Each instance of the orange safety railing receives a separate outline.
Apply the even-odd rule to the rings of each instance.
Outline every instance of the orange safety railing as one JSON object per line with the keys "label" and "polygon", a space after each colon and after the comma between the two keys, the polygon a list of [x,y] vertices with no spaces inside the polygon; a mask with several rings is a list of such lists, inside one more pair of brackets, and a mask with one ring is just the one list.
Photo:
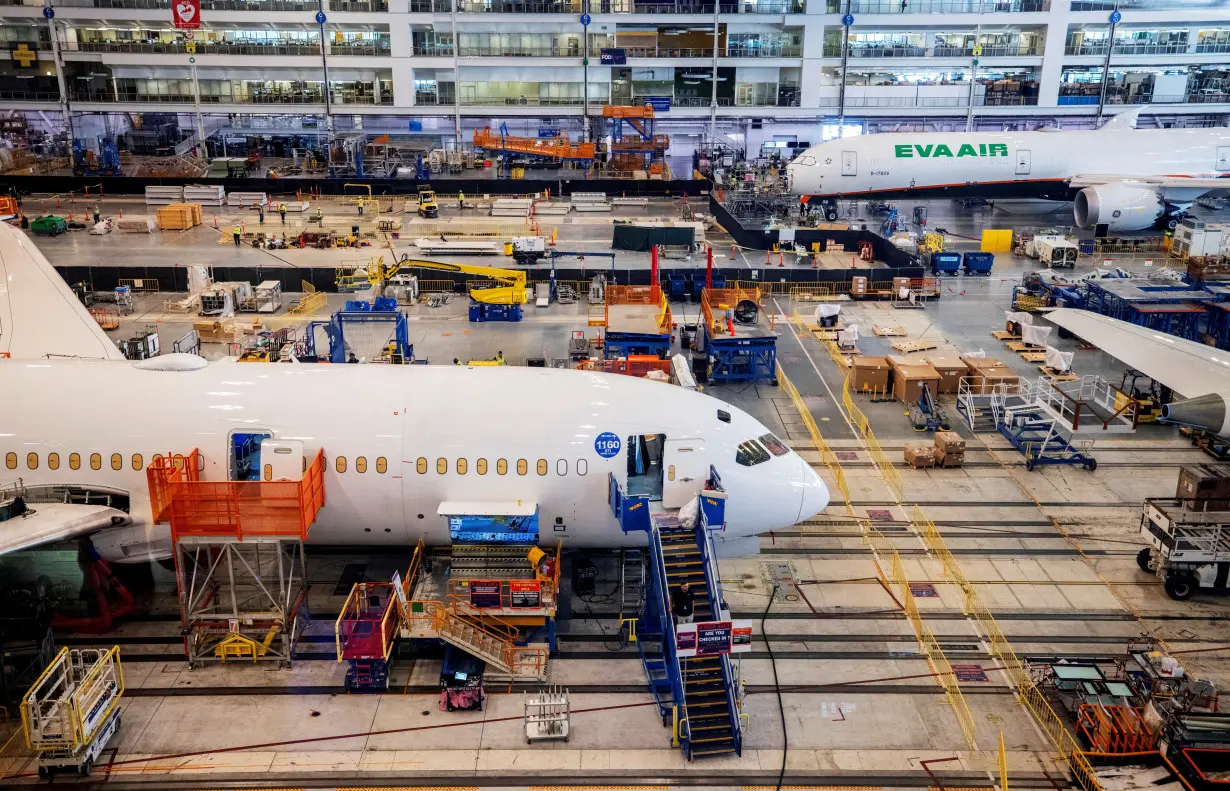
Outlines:
{"label": "orange safety railing", "polygon": [[[549,579],[529,580],[493,580],[482,580],[494,583],[498,581],[500,585],[500,602],[498,609],[508,611],[506,615],[513,614],[520,608],[529,611],[554,610],[556,603],[557,582]],[[448,584],[448,598],[461,614],[468,616],[472,614],[477,617],[484,611],[470,604],[470,579],[449,579]],[[513,606],[513,589],[520,583],[538,583],[539,606],[522,608]],[[495,606],[483,609],[497,609]]]}
{"label": "orange safety railing", "polygon": [[475,148],[553,158],[558,160],[567,159],[593,159],[595,154],[595,143],[570,143],[566,135],[562,133],[557,137],[548,138],[505,136],[494,133],[488,127],[474,131],[473,144]]}
{"label": "orange safety railing", "polygon": [[590,360],[581,363],[577,366],[578,370],[587,370],[626,375],[643,378],[651,371],[659,371],[669,375],[672,370],[671,361],[659,359],[655,356],[643,355],[636,355],[627,359],[605,360]]}
{"label": "orange safety railing", "polygon": [[[758,288],[734,288],[712,289],[702,289],[701,300],[701,311],[711,337],[727,333],[724,316],[715,314],[714,309],[721,311],[733,310],[743,300],[755,302],[758,310],[763,310],[762,301],[762,291]],[[769,318],[770,328],[773,329],[775,321],[771,312]]]}
{"label": "orange safety railing", "polygon": [[1160,734],[1152,733],[1146,725],[1142,707],[1081,704],[1078,714],[1077,728],[1085,737],[1093,752],[1107,754],[1137,753],[1156,750]]}
{"label": "orange safety railing", "polygon": [[660,332],[664,334],[672,332],[672,318],[670,306],[660,286],[618,286],[612,285],[605,288],[605,323],[609,330],[610,324],[609,309],[611,305],[656,305],[661,309],[655,318]]}
{"label": "orange safety railing", "polygon": [[651,105],[646,104],[639,106],[626,106],[604,105],[602,113],[604,117],[617,118],[655,118],[655,111]]}
{"label": "orange safety railing", "polygon": [[[299,481],[199,481],[198,476],[198,450],[185,457],[163,457],[155,460],[147,469],[152,511],[157,521],[170,523],[173,541],[185,537],[216,537],[240,540],[253,537],[278,537],[306,539],[308,529],[325,503],[323,483],[324,453],[319,450]],[[175,458],[186,460],[181,464],[176,464]]]}

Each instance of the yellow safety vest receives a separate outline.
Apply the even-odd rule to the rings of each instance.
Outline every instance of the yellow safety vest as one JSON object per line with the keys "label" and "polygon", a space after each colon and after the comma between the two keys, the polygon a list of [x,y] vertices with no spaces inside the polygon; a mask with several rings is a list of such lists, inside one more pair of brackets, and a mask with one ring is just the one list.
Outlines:
{"label": "yellow safety vest", "polygon": [[240,226],[235,226],[233,230],[234,235],[238,235],[242,234],[242,227]]}

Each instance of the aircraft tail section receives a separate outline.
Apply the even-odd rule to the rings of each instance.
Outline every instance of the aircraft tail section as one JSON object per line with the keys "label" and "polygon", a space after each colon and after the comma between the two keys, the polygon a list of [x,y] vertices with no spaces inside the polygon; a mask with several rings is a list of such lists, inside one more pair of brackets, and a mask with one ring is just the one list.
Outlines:
{"label": "aircraft tail section", "polygon": [[34,359],[56,356],[123,360],[123,354],[105,333],[34,243],[18,228],[0,222],[0,354],[19,359]]}

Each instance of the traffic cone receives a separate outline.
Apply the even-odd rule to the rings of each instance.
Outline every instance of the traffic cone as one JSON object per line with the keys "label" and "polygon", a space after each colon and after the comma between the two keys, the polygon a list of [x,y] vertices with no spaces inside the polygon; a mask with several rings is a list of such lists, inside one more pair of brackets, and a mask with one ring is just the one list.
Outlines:
{"label": "traffic cone", "polygon": [[771,250],[766,250],[766,257],[765,266],[771,266]]}
{"label": "traffic cone", "polygon": [[784,255],[780,250],[779,253],[779,267],[784,267]]}
{"label": "traffic cone", "polygon": [[122,207],[119,211],[119,219],[121,219],[123,218],[123,214]]}
{"label": "traffic cone", "polygon": [[812,269],[819,269],[818,260],[818,253],[814,253],[812,260]]}
{"label": "traffic cone", "polygon": [[73,221],[73,215],[71,211],[70,210],[68,217],[68,221],[71,222]]}
{"label": "traffic cone", "polygon": [[218,223],[218,219],[216,215],[214,215],[213,220],[213,226],[217,231],[219,228]]}

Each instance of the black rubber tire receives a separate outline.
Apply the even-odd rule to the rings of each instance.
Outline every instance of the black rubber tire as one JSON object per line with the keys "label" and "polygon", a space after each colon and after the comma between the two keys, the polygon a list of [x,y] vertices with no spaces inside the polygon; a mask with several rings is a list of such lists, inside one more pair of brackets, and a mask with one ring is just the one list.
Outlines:
{"label": "black rubber tire", "polygon": [[1091,458],[1083,464],[1084,468],[1089,471],[1095,471],[1097,468],[1097,463],[1096,459]]}
{"label": "black rubber tire", "polygon": [[775,387],[779,386],[779,380],[775,377],[770,380],[770,385]]}
{"label": "black rubber tire", "polygon": [[831,207],[826,208],[825,215],[825,220],[831,222],[837,220],[839,215],[836,207]]}
{"label": "black rubber tire", "polygon": [[1026,460],[1025,466],[1027,471],[1032,471],[1035,467],[1035,460],[1031,458]]}
{"label": "black rubber tire", "polygon": [[1185,572],[1180,572],[1168,576],[1163,584],[1168,595],[1174,600],[1183,601],[1190,599],[1195,593],[1198,588],[1197,582],[1193,576]]}
{"label": "black rubber tire", "polygon": [[1137,564],[1140,569],[1147,572],[1151,571],[1149,563],[1151,552],[1151,548],[1144,548],[1137,554],[1136,559]]}
{"label": "black rubber tire", "polygon": [[79,776],[84,777],[90,776],[92,769],[92,759],[87,758],[85,762],[79,767]]}
{"label": "black rubber tire", "polygon": [[37,770],[37,774],[40,779],[46,779],[50,778],[52,774],[49,768],[44,766],[40,766]]}

